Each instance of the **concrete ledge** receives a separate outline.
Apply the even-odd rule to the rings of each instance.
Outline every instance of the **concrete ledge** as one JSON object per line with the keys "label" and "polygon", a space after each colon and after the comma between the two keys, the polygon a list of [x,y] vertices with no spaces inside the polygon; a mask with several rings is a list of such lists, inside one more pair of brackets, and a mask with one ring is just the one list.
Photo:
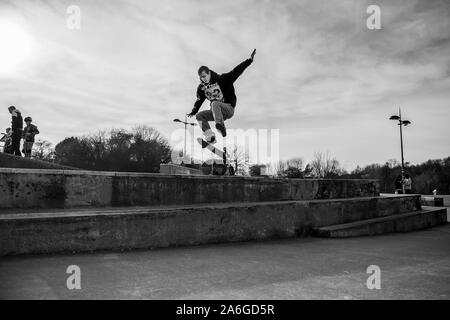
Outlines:
{"label": "concrete ledge", "polygon": [[86,251],[105,250],[124,250],[142,248],[195,245],[211,243],[270,239],[308,236],[311,232],[312,228],[398,214],[420,209],[419,196],[385,197],[324,200],[226,204],[215,204],[165,208],[133,208],[121,209],[117,208],[90,210],[8,214],[0,214],[0,255]]}
{"label": "concrete ledge", "polygon": [[160,164],[160,173],[165,174],[176,174],[197,175],[203,175],[203,172],[200,170],[183,166],[174,164]]}
{"label": "concrete ledge", "polygon": [[375,218],[349,223],[341,224],[318,228],[316,228],[313,232],[316,236],[323,237],[339,238],[361,236],[370,236],[388,233],[399,232],[408,232],[427,228],[447,223],[447,208],[442,208],[424,207],[423,210],[416,211],[383,217]]}
{"label": "concrete ledge", "polygon": [[444,206],[444,199],[443,197],[435,196],[421,196],[421,204],[425,206],[429,206],[442,207]]}
{"label": "concrete ledge", "polygon": [[374,180],[333,180],[301,179],[281,179],[246,177],[218,177],[190,175],[177,175],[130,173],[52,170],[14,169],[0,169],[0,210],[23,208],[60,208],[128,206],[168,205],[228,202],[242,202],[329,199],[357,197],[378,196],[379,192],[378,182]]}

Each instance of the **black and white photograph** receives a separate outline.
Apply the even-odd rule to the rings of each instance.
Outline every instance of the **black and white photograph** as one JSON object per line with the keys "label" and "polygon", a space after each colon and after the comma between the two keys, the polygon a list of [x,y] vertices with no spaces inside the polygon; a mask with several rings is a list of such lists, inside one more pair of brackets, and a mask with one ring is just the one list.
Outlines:
{"label": "black and white photograph", "polygon": [[161,318],[286,318],[288,303],[334,300],[450,300],[450,0],[9,0],[0,0],[0,300],[131,300],[160,301]]}

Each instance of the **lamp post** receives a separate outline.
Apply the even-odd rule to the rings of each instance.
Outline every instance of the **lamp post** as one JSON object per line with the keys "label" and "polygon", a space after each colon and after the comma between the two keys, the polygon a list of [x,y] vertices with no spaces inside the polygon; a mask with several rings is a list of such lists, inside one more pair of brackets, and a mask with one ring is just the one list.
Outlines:
{"label": "lamp post", "polygon": [[402,184],[402,188],[403,194],[405,194],[405,190],[403,180],[404,182],[404,161],[403,146],[402,127],[410,124],[412,123],[408,120],[402,120],[400,106],[399,109],[399,114],[397,115],[393,115],[388,119],[398,121],[398,123],[400,130],[401,153],[401,172]]}
{"label": "lamp post", "polygon": [[187,122],[187,114],[185,117],[185,121],[182,121],[177,118],[173,120],[175,122],[179,122],[184,124],[184,148],[183,157],[186,156],[186,137],[187,125],[195,126],[196,125],[195,123],[191,123]]}

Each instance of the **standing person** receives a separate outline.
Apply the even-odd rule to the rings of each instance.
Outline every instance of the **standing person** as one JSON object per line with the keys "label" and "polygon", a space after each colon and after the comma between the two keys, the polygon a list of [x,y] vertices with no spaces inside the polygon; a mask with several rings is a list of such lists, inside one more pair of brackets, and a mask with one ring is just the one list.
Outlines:
{"label": "standing person", "polygon": [[400,175],[398,175],[394,182],[395,194],[401,194],[403,193],[402,176]]}
{"label": "standing person", "polygon": [[24,140],[23,145],[23,152],[26,158],[30,158],[33,145],[35,141],[35,135],[40,133],[36,125],[31,124],[32,120],[32,118],[27,116],[24,120],[26,124],[26,126],[23,131],[23,135],[22,136]]}
{"label": "standing person", "polygon": [[410,174],[405,174],[403,182],[405,191],[405,194],[411,194],[412,192],[412,180],[409,175]]}
{"label": "standing person", "polygon": [[[187,116],[191,117],[195,115],[208,143],[216,143],[215,135],[209,125],[208,121],[215,121],[217,130],[225,137],[226,131],[224,121],[231,118],[234,114],[237,100],[233,84],[243,72],[253,61],[256,50],[256,48],[249,58],[237,66],[230,72],[219,75],[215,72],[211,70],[206,66],[201,66],[198,70],[198,74],[201,82],[197,88],[197,99],[192,110]],[[205,110],[201,112],[197,113],[206,98],[210,101],[210,110]],[[202,143],[204,149],[208,144]]]}
{"label": "standing person", "polygon": [[21,113],[18,109],[15,108],[15,106],[10,106],[8,109],[12,117],[12,124],[11,128],[12,132],[12,151],[11,153],[16,155],[17,156],[22,156],[21,152],[20,151],[20,142],[22,137],[23,125],[23,121]]}
{"label": "standing person", "polygon": [[2,138],[1,137],[0,142],[4,142],[3,151],[5,153],[12,153],[11,142],[12,138],[11,140],[12,133],[11,132],[11,128],[6,128],[6,132]]}

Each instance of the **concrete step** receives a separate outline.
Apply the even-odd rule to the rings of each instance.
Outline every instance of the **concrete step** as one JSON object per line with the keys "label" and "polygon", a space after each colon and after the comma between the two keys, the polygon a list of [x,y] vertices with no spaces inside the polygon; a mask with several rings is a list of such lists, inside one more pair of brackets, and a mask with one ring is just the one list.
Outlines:
{"label": "concrete step", "polygon": [[0,210],[38,208],[66,208],[120,206],[182,205],[187,204],[271,201],[329,199],[378,196],[379,192],[378,182],[374,180],[311,179],[283,179],[263,177],[243,177],[235,176],[229,177],[189,175],[174,175],[147,173],[99,172],[71,170],[54,170],[10,169],[0,168]]}
{"label": "concrete step", "polygon": [[397,232],[408,232],[427,228],[447,223],[447,208],[427,207],[422,207],[422,210],[376,218],[363,220],[354,222],[334,225],[316,228],[313,229],[313,234],[320,237],[339,238],[361,236],[369,236]]}
{"label": "concrete step", "polygon": [[308,236],[313,228],[399,214],[420,209],[419,195],[405,195],[401,197],[369,197],[342,199],[299,201],[286,201],[203,204],[197,205],[112,208],[73,210],[35,210],[14,211],[0,214],[0,255],[40,253],[69,252],[104,250],[126,250],[130,249],[193,245],[212,243],[270,239]]}

